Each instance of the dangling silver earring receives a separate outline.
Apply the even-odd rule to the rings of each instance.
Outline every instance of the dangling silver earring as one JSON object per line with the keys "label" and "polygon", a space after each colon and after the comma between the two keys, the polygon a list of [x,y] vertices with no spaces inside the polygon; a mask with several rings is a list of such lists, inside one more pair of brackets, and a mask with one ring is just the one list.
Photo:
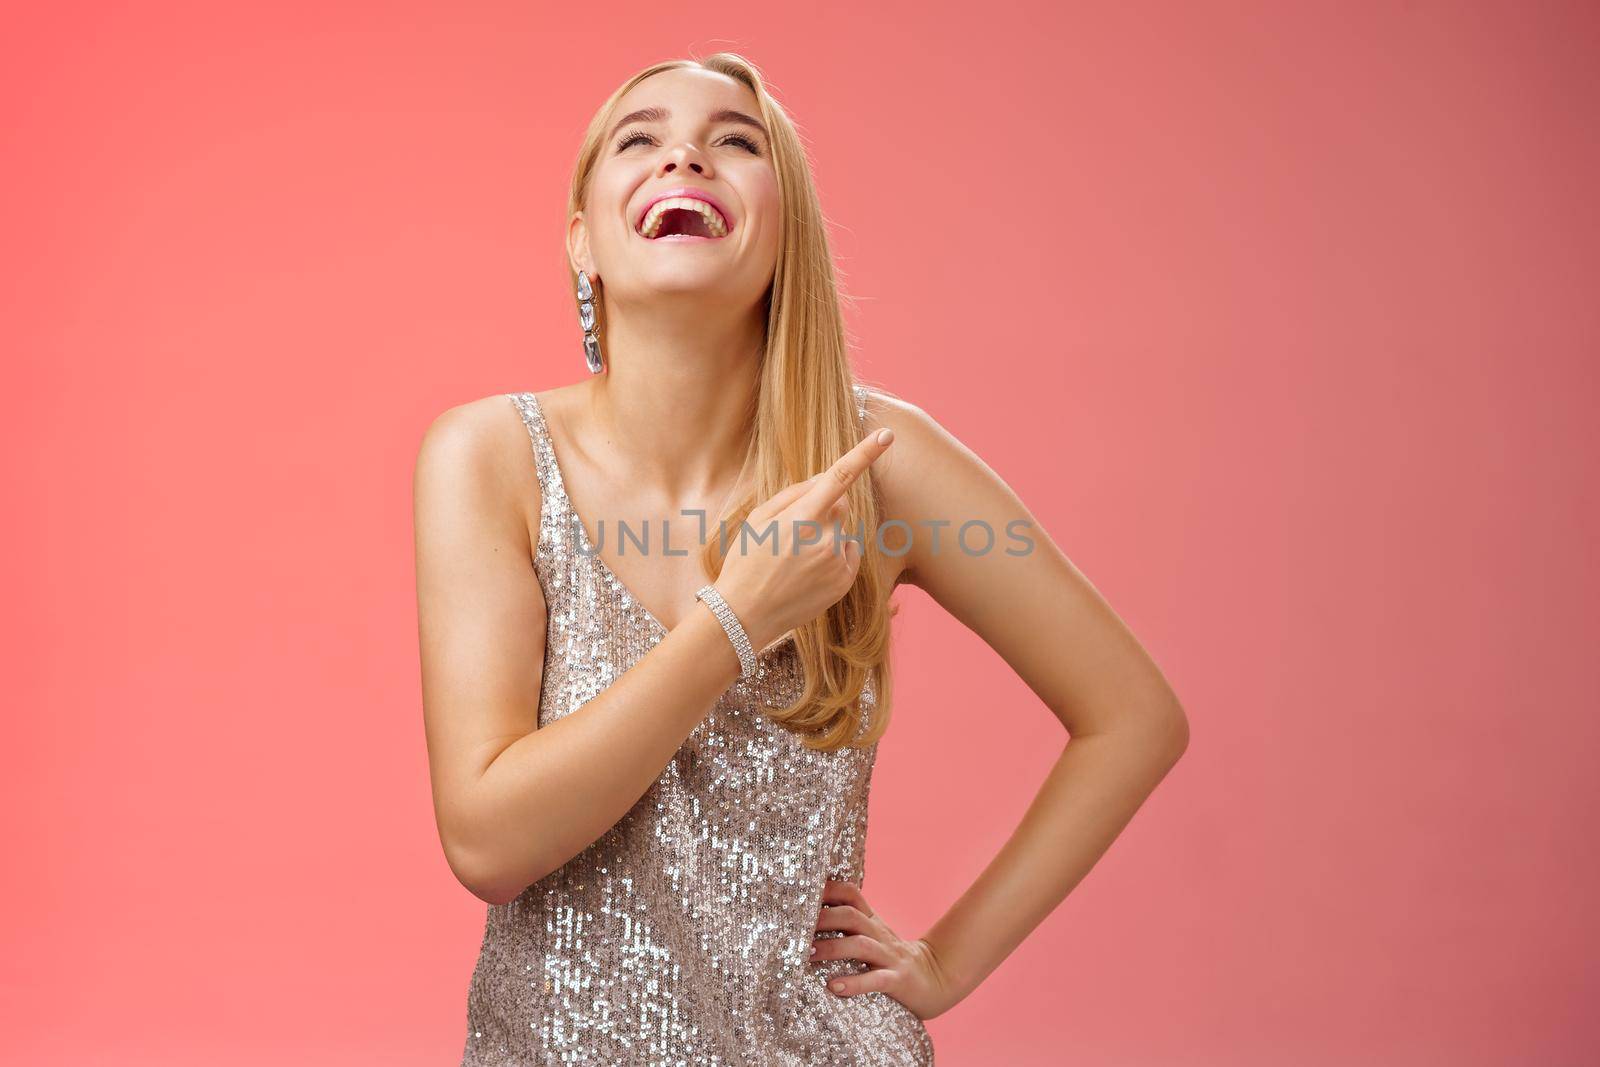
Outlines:
{"label": "dangling silver earring", "polygon": [[584,332],[584,347],[586,362],[591,373],[596,374],[600,373],[604,366],[600,346],[594,331],[597,323],[593,301],[594,293],[587,274],[581,270],[578,275],[578,289],[580,324]]}

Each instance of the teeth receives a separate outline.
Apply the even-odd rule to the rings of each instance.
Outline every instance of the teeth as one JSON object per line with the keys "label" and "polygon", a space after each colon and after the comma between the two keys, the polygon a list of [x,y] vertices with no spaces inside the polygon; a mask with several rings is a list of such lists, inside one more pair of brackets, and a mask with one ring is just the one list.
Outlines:
{"label": "teeth", "polygon": [[669,197],[656,202],[650,209],[640,225],[639,232],[644,237],[654,239],[659,231],[662,218],[665,212],[671,209],[686,209],[698,212],[705,220],[710,234],[715,238],[724,237],[727,232],[727,227],[719,212],[708,203],[700,199],[688,197]]}

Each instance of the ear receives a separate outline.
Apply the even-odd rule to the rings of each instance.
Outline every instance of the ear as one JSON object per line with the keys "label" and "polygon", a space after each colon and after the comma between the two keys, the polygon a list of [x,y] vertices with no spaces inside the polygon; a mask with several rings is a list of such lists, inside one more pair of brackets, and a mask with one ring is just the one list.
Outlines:
{"label": "ear", "polygon": [[567,238],[567,246],[570,262],[574,271],[582,271],[588,274],[591,283],[599,281],[589,245],[589,238],[586,220],[581,211],[574,214],[569,223]]}

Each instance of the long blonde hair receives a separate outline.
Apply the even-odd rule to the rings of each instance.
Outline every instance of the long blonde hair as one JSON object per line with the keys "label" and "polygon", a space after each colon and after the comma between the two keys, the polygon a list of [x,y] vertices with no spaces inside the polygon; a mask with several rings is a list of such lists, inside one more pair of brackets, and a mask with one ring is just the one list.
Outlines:
{"label": "long blonde hair", "polygon": [[[584,138],[570,188],[567,217],[585,209],[590,178],[604,145],[609,122],[619,100],[638,83],[662,71],[694,67],[724,74],[753,91],[769,135],[783,218],[777,266],[767,299],[767,334],[754,410],[751,449],[755,475],[751,495],[732,504],[725,516],[731,544],[752,509],[787,485],[821,473],[862,438],[854,392],[856,382],[849,360],[839,287],[820,205],[801,138],[789,116],[768,92],[758,68],[737,53],[720,52],[704,58],[664,61],[645,68],[624,82],[596,113]],[[795,629],[794,639],[804,674],[804,689],[794,704],[766,712],[775,723],[797,734],[808,748],[827,751],[876,743],[887,726],[891,698],[889,593],[878,569],[880,503],[870,469],[848,490],[844,532],[863,535],[861,564],[856,580],[842,599],[813,621]],[[713,579],[720,574],[723,558],[719,537],[711,536],[702,557]],[[598,335],[604,341],[604,286],[594,283]],[[578,274],[570,272],[575,297]]]}

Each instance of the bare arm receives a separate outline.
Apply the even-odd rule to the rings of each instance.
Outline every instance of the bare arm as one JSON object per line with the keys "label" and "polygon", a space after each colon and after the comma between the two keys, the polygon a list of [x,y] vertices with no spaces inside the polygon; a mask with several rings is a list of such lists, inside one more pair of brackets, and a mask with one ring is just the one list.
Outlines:
{"label": "bare arm", "polygon": [[[873,915],[858,887],[830,882],[820,927],[860,935],[853,944],[819,942],[819,954],[852,953],[880,969],[843,979],[842,993],[887,990],[927,1019],[949,1008],[982,982],[1085,876],[1182,754],[1188,744],[1187,716],[1159,670],[1124,623],[1058,548],[999,476],[923,411],[895,397],[878,398],[874,419],[894,430],[901,446],[880,477],[888,516],[908,521],[914,531],[904,580],[922,589],[997,651],[1060,721],[1071,737],[1012,836],[971,887],[918,942],[902,942]],[[969,553],[955,542],[961,524],[976,518],[994,530],[994,546],[983,555],[981,528],[972,528]],[[929,522],[946,520],[935,552]]]}
{"label": "bare arm", "polygon": [[414,479],[417,586],[425,724],[437,825],[448,862],[462,884],[488,903],[505,903],[599,838],[638,801],[718,697],[740,675],[737,654],[710,610],[693,611],[629,671],[580,709],[541,729],[537,722],[545,646],[546,606],[533,566],[527,499],[538,516],[539,492],[524,433],[501,397],[491,397],[448,410],[431,425],[420,446]]}

